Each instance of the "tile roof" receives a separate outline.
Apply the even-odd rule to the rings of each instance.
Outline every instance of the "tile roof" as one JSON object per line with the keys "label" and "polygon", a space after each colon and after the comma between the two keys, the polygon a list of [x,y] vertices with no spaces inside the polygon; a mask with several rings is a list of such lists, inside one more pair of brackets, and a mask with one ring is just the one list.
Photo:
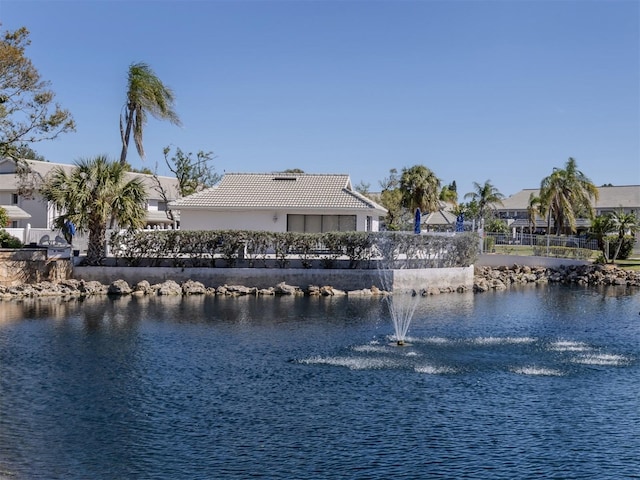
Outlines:
{"label": "tile roof", "polygon": [[442,209],[437,211],[431,212],[427,215],[426,219],[424,219],[422,223],[425,225],[455,225],[457,217],[452,212]]}
{"label": "tile roof", "polygon": [[[640,209],[640,185],[629,185],[624,186],[598,187],[599,195],[598,201],[591,202],[594,207],[600,209],[610,209],[614,210],[621,207],[628,209]],[[496,205],[497,210],[501,211],[512,210],[526,210],[528,206],[529,197],[532,192],[536,197],[539,193],[539,189],[526,189],[504,199],[502,205]]]}
{"label": "tile roof", "polygon": [[243,173],[226,173],[218,185],[176,201],[172,205],[178,208],[235,209],[261,209],[288,208],[311,209],[375,209],[381,214],[387,213],[384,208],[372,200],[351,189],[350,177],[345,174],[298,174],[264,173],[255,174]]}

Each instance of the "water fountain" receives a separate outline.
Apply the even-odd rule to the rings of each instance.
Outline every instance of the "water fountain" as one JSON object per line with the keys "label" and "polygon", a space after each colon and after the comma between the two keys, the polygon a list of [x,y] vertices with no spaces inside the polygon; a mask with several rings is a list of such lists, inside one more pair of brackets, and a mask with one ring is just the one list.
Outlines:
{"label": "water fountain", "polygon": [[407,345],[406,340],[409,328],[420,298],[420,294],[414,290],[409,290],[405,291],[394,288],[393,275],[393,269],[400,269],[407,268],[409,263],[408,254],[399,252],[402,250],[402,241],[397,238],[391,237],[377,245],[379,252],[378,268],[380,281],[383,289],[389,294],[384,297],[393,323],[395,345],[399,346],[403,346]]}
{"label": "water fountain", "polygon": [[414,291],[411,292],[397,292],[389,294],[385,298],[393,324],[394,330],[394,338],[397,346],[406,346],[406,339],[410,324],[416,309],[420,296]]}

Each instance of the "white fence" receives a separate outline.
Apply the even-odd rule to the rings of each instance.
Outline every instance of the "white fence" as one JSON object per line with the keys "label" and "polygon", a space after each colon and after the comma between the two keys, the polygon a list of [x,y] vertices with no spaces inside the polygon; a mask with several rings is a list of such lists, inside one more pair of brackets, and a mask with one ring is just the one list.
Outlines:
{"label": "white fence", "polygon": [[580,248],[594,250],[598,250],[597,240],[581,236],[567,236],[545,235],[538,235],[515,233],[490,233],[486,232],[485,237],[494,239],[496,245],[511,245],[534,246],[564,247],[575,248]]}
{"label": "white fence", "polygon": [[[69,245],[64,238],[63,232],[44,228],[4,228],[8,233],[22,241],[24,245],[50,246],[52,245],[61,246]],[[86,253],[88,241],[88,235],[77,234],[73,237],[72,244],[72,249],[81,251]]]}

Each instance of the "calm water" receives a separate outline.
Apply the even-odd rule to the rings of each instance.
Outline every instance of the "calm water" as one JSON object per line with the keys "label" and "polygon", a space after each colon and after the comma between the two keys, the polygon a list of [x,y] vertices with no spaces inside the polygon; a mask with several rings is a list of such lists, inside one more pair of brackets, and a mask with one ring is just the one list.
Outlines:
{"label": "calm water", "polygon": [[90,299],[83,302],[54,300],[0,303],[0,479],[268,479],[499,478],[616,479],[640,477],[640,293],[552,286],[481,294],[452,294],[421,299],[409,331],[409,347],[390,346],[392,329],[386,305],[378,299],[318,298],[200,298]]}

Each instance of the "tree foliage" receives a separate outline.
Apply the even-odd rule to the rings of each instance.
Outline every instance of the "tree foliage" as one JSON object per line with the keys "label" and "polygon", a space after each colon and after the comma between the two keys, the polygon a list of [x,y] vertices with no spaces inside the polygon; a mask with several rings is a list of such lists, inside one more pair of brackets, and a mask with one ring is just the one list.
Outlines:
{"label": "tree foliage", "polygon": [[618,237],[616,248],[612,260],[612,264],[619,257],[621,249],[623,245],[625,236],[630,236],[635,237],[636,233],[640,228],[637,218],[634,213],[626,213],[620,209],[619,211],[613,212],[610,216]]}
{"label": "tree foliage", "polygon": [[553,218],[557,236],[564,231],[577,232],[577,217],[582,216],[593,219],[594,209],[592,205],[592,200],[597,200],[599,195],[597,188],[586,175],[577,168],[577,163],[573,158],[569,158],[564,169],[554,168],[551,174],[541,181],[540,194],[541,205],[548,214],[548,225]]}
{"label": "tree foliage", "polygon": [[130,65],[128,73],[127,96],[123,111],[120,116],[120,128],[122,143],[122,149],[120,163],[125,165],[131,132],[133,131],[133,138],[139,155],[143,160],[145,156],[143,144],[143,133],[149,115],[161,120],[167,120],[176,125],[181,125],[178,115],[174,110],[175,97],[171,89],[163,84],[147,63],[138,62]]}
{"label": "tree foliage", "polygon": [[[213,152],[207,152],[199,151],[194,158],[191,152],[185,154],[180,148],[177,148],[173,156],[169,157],[171,151],[171,147],[165,147],[163,151],[165,162],[170,171],[174,174],[178,182],[177,192],[168,191],[164,183],[161,181],[157,171],[153,175],[156,190],[166,204],[178,197],[184,197],[203,190],[212,186],[220,180],[220,175],[216,173],[214,167],[211,163],[214,159]],[[174,213],[169,207],[166,211],[168,220],[174,221],[175,217]]]}
{"label": "tree foliage", "polygon": [[628,245],[630,242],[632,248],[635,238],[636,233],[640,230],[640,224],[635,214],[631,213],[625,213],[621,208],[619,211],[597,216],[591,220],[591,226],[588,234],[590,238],[595,239],[606,263],[614,263],[616,259],[625,258],[630,252]]}
{"label": "tree foliage", "polygon": [[439,199],[443,202],[451,204],[452,206],[456,206],[458,202],[458,197],[456,183],[455,181],[448,185],[444,185],[441,190],[439,195]]}
{"label": "tree foliage", "polygon": [[439,209],[440,180],[430,169],[423,165],[416,165],[409,168],[404,168],[401,175],[399,187],[402,193],[403,206],[413,212],[416,208],[420,208],[423,213],[435,211]]}
{"label": "tree foliage", "polygon": [[25,143],[32,143],[56,138],[59,134],[75,130],[75,124],[70,113],[55,102],[55,93],[49,89],[50,82],[43,80],[30,59],[25,56],[25,52],[30,43],[28,30],[23,26],[17,30],[4,32],[0,45],[0,156],[11,156],[15,158],[18,154],[17,150]]}
{"label": "tree foliage", "polygon": [[363,195],[368,196],[370,193],[370,184],[365,182],[361,180],[358,184],[354,187],[357,192]]}
{"label": "tree foliage", "polygon": [[126,169],[118,162],[112,162],[102,155],[91,159],[78,160],[74,169],[69,173],[61,167],[56,167],[47,177],[40,190],[44,198],[52,203],[61,214],[55,220],[55,226],[61,230],[67,221],[73,222],[78,232],[89,232],[87,263],[91,265],[99,265],[105,256],[106,240],[106,230],[109,223],[115,222],[120,228],[141,228],[144,224],[147,195],[142,181],[137,178],[126,180]]}
{"label": "tree foliage", "polygon": [[403,220],[402,193],[400,189],[400,180],[396,169],[391,169],[388,176],[380,182],[381,191],[380,198],[380,202],[388,211],[385,221],[386,229],[392,231],[400,230],[402,226]]}
{"label": "tree foliage", "polygon": [[537,218],[544,215],[544,212],[541,203],[540,197],[531,192],[528,200],[527,211],[527,218],[529,223],[530,233],[534,233],[535,229]]}
{"label": "tree foliage", "polygon": [[609,263],[609,253],[607,245],[607,237],[614,231],[616,227],[610,215],[601,215],[596,217],[591,220],[591,226],[589,230],[588,237],[597,241],[598,249],[602,252],[605,262]]}
{"label": "tree foliage", "polygon": [[17,146],[14,151],[14,158],[19,159],[26,159],[30,160],[46,162],[47,160],[43,156],[39,154],[34,150],[28,145],[28,144],[24,143]]}
{"label": "tree foliage", "polygon": [[10,225],[10,219],[6,210],[4,207],[0,206],[0,229],[4,228]]}
{"label": "tree foliage", "polygon": [[216,184],[221,179],[220,175],[215,172],[215,168],[211,163],[215,158],[213,152],[198,151],[194,157],[193,153],[184,153],[180,148],[176,148],[175,154],[170,158],[171,147],[166,147],[163,151],[165,162],[170,171],[176,176],[178,183],[179,194],[182,198],[210,187]]}
{"label": "tree foliage", "polygon": [[502,205],[502,200],[504,199],[504,195],[494,186],[492,184],[490,180],[486,180],[483,185],[477,182],[473,182],[474,190],[465,194],[463,198],[470,198],[477,206],[477,218],[480,220],[485,220],[489,217],[489,213],[493,213],[496,209],[496,205]]}

